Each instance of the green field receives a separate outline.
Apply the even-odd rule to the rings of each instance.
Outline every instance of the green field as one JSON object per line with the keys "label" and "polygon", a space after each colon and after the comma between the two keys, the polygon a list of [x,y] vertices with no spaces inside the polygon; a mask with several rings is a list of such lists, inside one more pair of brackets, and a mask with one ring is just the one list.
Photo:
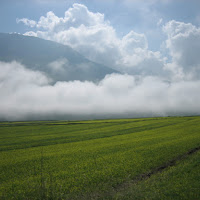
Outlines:
{"label": "green field", "polygon": [[[192,154],[186,155],[190,150],[200,147],[200,117],[167,117],[163,118],[150,118],[84,121],[42,121],[20,122],[0,122],[0,200],[47,199],[51,200],[72,199],[186,199],[200,199],[200,155],[199,151]],[[178,159],[173,165],[156,173],[156,170],[170,161]],[[149,177],[139,178],[155,170],[153,175]]]}

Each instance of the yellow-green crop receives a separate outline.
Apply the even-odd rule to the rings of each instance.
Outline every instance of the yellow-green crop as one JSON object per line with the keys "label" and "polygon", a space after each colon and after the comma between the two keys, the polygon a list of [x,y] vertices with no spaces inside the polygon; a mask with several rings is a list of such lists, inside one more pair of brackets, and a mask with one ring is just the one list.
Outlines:
{"label": "yellow-green crop", "polygon": [[25,122],[0,122],[0,199],[73,199],[103,199],[116,197],[115,193],[121,185],[134,179],[140,175],[146,173],[183,154],[196,147],[200,147],[200,117],[168,117],[162,118],[125,119],[115,120],[79,121],[70,122],[68,121],[47,121]]}

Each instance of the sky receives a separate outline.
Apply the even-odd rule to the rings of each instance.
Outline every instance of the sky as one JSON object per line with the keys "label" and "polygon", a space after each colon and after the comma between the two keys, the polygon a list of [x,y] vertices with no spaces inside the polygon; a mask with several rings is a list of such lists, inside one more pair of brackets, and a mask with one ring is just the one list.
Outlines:
{"label": "sky", "polygon": [[160,46],[165,36],[162,33],[158,24],[161,19],[163,24],[171,20],[182,21],[180,22],[191,23],[196,26],[200,26],[200,16],[199,11],[200,5],[200,1],[196,0],[157,0],[108,0],[110,1],[104,0],[58,0],[60,1],[52,0],[28,0],[30,1],[22,0],[0,0],[0,32],[14,32],[23,33],[30,29],[22,24],[16,24],[16,18],[26,18],[38,21],[41,16],[45,16],[46,13],[50,11],[54,12],[58,17],[63,17],[64,13],[75,3],[79,3],[85,5],[90,11],[103,13],[106,21],[107,19],[115,29],[118,35],[122,37],[124,35],[133,30],[139,33],[145,33],[148,39],[150,49],[157,50]]}
{"label": "sky", "polygon": [[[1,112],[0,118],[10,120],[31,119],[30,115],[35,119],[59,116],[91,116],[95,118],[102,117],[136,117],[180,115],[193,115],[200,114],[200,25],[200,0],[151,0],[147,1],[141,0],[92,0],[84,0],[80,1],[64,0],[57,1],[53,0],[0,0],[0,32],[17,33],[41,38],[54,41],[71,47],[92,61],[103,64],[120,72],[123,74],[112,74],[107,76],[98,83],[77,81],[69,82],[58,82],[51,86],[46,75],[37,71],[31,71],[28,67],[14,61],[10,63],[0,62],[1,70],[0,80],[1,102],[0,108]],[[19,103],[23,106],[18,107]]]}

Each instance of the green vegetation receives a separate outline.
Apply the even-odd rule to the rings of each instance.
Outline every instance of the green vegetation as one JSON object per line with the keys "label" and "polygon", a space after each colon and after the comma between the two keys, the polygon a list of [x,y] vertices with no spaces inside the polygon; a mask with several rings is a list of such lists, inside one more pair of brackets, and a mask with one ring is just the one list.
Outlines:
{"label": "green vegetation", "polygon": [[196,200],[200,199],[200,151],[190,157],[177,163],[177,165],[170,168],[161,173],[157,174],[146,180],[136,184],[129,185],[129,188],[123,188],[115,195],[115,199],[134,199],[145,199],[149,200],[153,199],[157,200],[158,199],[175,199]]}
{"label": "green vegetation", "polygon": [[86,199],[200,199],[200,192],[196,189],[200,184],[200,171],[199,162],[200,154],[196,153],[178,162],[175,166],[168,168],[161,173],[155,174],[148,179],[145,179],[138,182],[132,183],[140,175],[150,172],[154,169],[195,148],[200,146],[200,117],[168,117],[162,118],[125,119],[115,120],[79,121],[70,122],[66,121],[0,122],[0,200],[17,199]]}

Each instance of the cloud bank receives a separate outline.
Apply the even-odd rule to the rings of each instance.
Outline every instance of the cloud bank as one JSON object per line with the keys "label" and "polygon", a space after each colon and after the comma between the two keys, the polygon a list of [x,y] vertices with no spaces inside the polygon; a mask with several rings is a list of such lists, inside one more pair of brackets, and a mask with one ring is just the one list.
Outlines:
{"label": "cloud bank", "polygon": [[137,77],[130,75],[126,75],[114,74],[108,75],[98,83],[74,81],[70,82],[58,82],[54,85],[50,85],[48,78],[42,73],[30,70],[16,62],[8,63],[0,62],[1,71],[0,80],[0,120],[15,120],[38,119],[83,119],[109,117],[140,117],[155,116],[184,115],[199,114],[200,108],[200,95],[199,91],[200,85],[200,81],[182,81],[171,83],[165,81],[157,77],[145,76]]}

